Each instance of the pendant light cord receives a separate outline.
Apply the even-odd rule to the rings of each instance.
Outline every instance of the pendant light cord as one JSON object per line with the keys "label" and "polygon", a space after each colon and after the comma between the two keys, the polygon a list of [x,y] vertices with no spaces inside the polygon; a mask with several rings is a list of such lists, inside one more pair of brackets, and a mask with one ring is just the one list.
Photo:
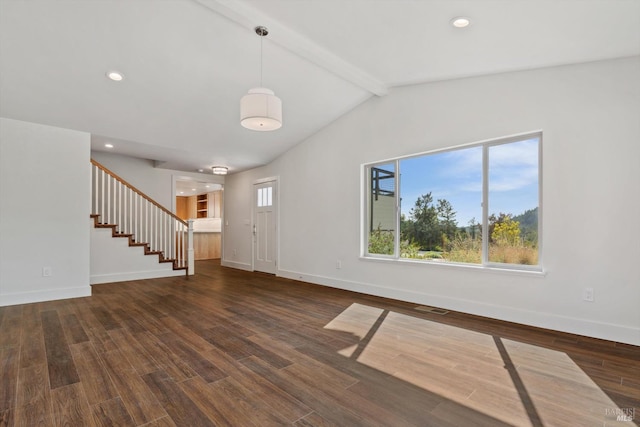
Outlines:
{"label": "pendant light cord", "polygon": [[260,48],[261,52],[260,57],[260,87],[264,86],[263,85],[263,40],[264,36],[262,35],[260,35],[261,44]]}

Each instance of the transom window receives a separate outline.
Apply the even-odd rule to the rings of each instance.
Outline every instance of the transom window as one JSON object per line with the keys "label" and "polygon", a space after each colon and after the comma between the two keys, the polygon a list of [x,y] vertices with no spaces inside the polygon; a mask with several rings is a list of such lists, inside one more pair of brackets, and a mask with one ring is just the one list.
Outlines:
{"label": "transom window", "polygon": [[367,184],[365,218],[365,256],[379,258],[404,259],[445,263],[460,263],[537,270],[541,269],[540,219],[541,181],[541,132],[521,136],[506,138],[366,165],[365,170]]}
{"label": "transom window", "polygon": [[265,207],[272,206],[273,203],[272,198],[272,187],[266,187],[262,188],[257,188],[257,207]]}

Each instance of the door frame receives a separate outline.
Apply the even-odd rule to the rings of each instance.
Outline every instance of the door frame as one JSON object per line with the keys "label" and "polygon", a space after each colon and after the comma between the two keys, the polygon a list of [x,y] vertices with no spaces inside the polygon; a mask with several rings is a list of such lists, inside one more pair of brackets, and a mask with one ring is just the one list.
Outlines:
{"label": "door frame", "polygon": [[279,264],[280,254],[280,240],[279,236],[280,232],[280,176],[271,176],[257,179],[252,182],[250,191],[251,193],[251,224],[250,228],[251,244],[251,271],[255,271],[256,246],[256,242],[253,234],[253,230],[256,225],[255,220],[256,210],[255,189],[255,185],[270,182],[275,182],[275,196],[273,200],[276,212],[275,213],[275,233],[274,237],[275,241],[275,275],[279,277],[280,262]]}

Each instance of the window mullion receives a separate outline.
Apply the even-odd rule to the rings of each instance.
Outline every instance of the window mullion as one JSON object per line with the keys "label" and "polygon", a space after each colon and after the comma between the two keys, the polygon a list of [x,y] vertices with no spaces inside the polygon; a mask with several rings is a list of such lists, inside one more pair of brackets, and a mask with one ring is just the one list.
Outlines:
{"label": "window mullion", "polygon": [[482,264],[485,265],[489,262],[489,218],[488,220],[489,202],[488,198],[489,190],[488,174],[489,166],[489,149],[487,144],[484,144],[482,150],[482,200],[481,204],[482,208]]}
{"label": "window mullion", "polygon": [[396,224],[395,241],[394,246],[395,248],[394,255],[396,259],[400,258],[400,221],[401,208],[400,203],[401,203],[400,190],[400,181],[401,177],[400,170],[400,164],[399,160],[395,160],[395,187],[394,191],[395,195],[395,216]]}

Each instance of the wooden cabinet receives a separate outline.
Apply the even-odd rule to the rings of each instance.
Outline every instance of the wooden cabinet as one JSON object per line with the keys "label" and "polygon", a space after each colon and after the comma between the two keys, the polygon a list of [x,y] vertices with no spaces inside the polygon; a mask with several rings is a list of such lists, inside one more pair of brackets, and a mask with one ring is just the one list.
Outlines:
{"label": "wooden cabinet", "polygon": [[207,193],[208,199],[208,217],[213,218],[221,218],[222,210],[222,191],[215,191],[213,192]]}
{"label": "wooden cabinet", "polygon": [[196,196],[189,196],[187,202],[187,217],[188,219],[192,219],[197,217],[196,214],[197,209],[196,208]]}
{"label": "wooden cabinet", "polygon": [[221,256],[221,233],[199,232],[193,232],[194,244],[194,260],[219,259]]}
{"label": "wooden cabinet", "polygon": [[205,218],[209,217],[208,212],[208,208],[209,204],[208,199],[208,192],[207,194],[203,194],[196,196],[196,214],[195,218]]}
{"label": "wooden cabinet", "polygon": [[177,196],[176,199],[176,216],[181,219],[186,221],[189,217],[188,206],[188,197],[181,196]]}
{"label": "wooden cabinet", "polygon": [[215,191],[195,196],[187,196],[189,197],[179,196],[176,197],[176,215],[183,220],[189,219],[206,218],[221,218],[223,209],[222,208],[222,191]]}

